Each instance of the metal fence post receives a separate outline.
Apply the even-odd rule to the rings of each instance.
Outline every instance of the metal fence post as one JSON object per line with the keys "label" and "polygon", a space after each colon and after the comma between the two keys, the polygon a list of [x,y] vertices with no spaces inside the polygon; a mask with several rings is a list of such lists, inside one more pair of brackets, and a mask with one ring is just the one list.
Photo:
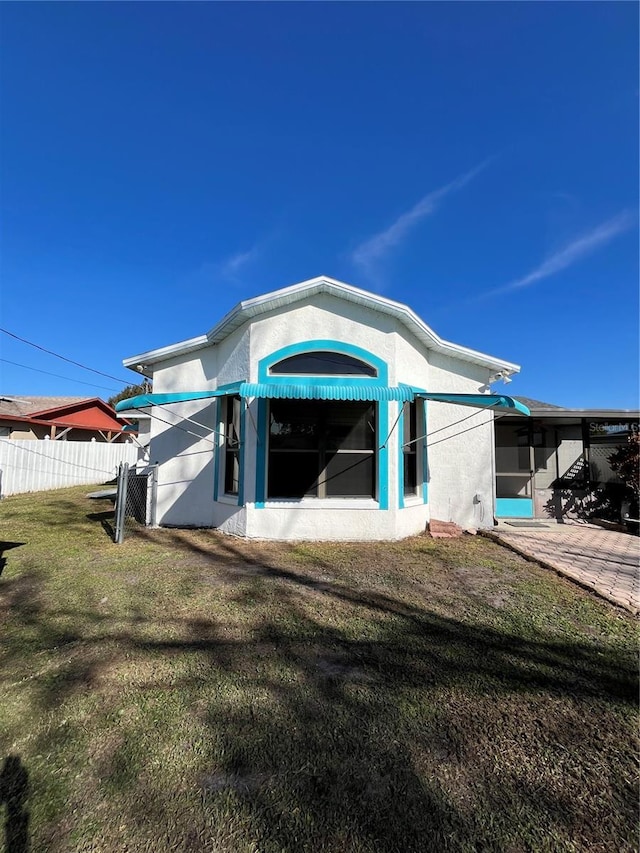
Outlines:
{"label": "metal fence post", "polygon": [[124,537],[124,531],[126,512],[126,507],[129,467],[128,463],[121,463],[118,470],[117,496],[115,514],[115,544],[122,544]]}
{"label": "metal fence post", "polygon": [[152,465],[148,474],[147,499],[146,525],[152,527],[156,527],[156,511],[157,491],[158,469],[158,465]]}

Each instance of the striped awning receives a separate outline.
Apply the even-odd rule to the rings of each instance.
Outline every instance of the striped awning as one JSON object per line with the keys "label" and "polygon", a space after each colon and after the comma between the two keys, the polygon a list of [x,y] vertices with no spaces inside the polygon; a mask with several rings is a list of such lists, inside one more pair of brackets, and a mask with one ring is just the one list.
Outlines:
{"label": "striped awning", "polygon": [[373,383],[350,381],[342,383],[329,385],[302,382],[289,384],[269,383],[242,383],[238,392],[241,397],[267,399],[335,400],[344,401],[410,401],[414,399],[416,389],[407,385],[400,385],[396,387],[381,386]]}
{"label": "striped awning", "polygon": [[530,415],[529,409],[514,398],[505,395],[479,394],[463,394],[431,392],[405,384],[390,387],[371,382],[351,380],[329,384],[323,384],[305,381],[281,383],[275,382],[258,383],[238,382],[210,391],[201,391],[149,394],[139,395],[119,402],[116,406],[116,411],[121,412],[156,406],[234,395],[244,398],[317,400],[370,401],[374,402],[387,401],[409,402],[415,399],[422,399],[476,408],[489,408],[515,414]]}

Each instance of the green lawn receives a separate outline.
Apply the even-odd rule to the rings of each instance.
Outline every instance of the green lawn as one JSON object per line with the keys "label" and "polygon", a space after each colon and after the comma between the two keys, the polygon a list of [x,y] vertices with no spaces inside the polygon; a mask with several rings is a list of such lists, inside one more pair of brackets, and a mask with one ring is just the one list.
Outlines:
{"label": "green lawn", "polygon": [[23,544],[5,551],[6,565],[0,578],[1,646],[0,759],[8,851],[217,851],[233,853],[408,851],[626,851],[638,849],[637,621],[482,537],[435,541],[423,536],[391,544],[283,544],[241,541],[209,531],[137,530],[121,547],[111,544],[86,487],[5,499],[0,505],[0,540]]}

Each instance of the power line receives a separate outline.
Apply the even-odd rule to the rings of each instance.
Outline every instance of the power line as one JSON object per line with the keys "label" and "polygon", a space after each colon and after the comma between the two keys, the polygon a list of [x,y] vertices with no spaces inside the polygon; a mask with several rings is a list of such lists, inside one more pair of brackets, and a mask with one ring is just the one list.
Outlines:
{"label": "power line", "polygon": [[[194,432],[169,421],[149,412],[148,411],[149,416],[153,419],[157,420],[169,426],[180,430],[200,440],[208,441],[210,443],[215,447],[216,443],[214,439],[212,439],[207,436],[198,435],[198,434]],[[218,434],[215,430],[211,430],[207,428],[211,432]]]}
{"label": "power line", "polygon": [[121,390],[112,387],[104,386],[86,382],[68,377],[19,363],[6,359],[0,357],[0,362],[9,364],[58,378],[73,382],[78,384],[82,384],[94,388],[100,388],[104,390],[117,391]]}
{"label": "power line", "polygon": [[19,336],[1,327],[0,332],[48,354],[52,355],[64,361],[72,364],[86,370],[124,384],[130,384],[125,380],[87,366],[81,363],[57,353]]}
{"label": "power line", "polygon": [[[38,474],[50,476],[59,477],[78,479],[86,476],[81,473],[66,473],[59,471],[44,471],[38,467]],[[26,471],[33,472],[33,469],[23,466],[15,465],[10,462],[3,461],[3,468],[11,468],[17,471]],[[97,469],[86,468],[89,470],[96,473],[108,473]],[[113,477],[115,472],[109,472],[109,476]],[[65,464],[73,464],[71,463],[62,463]],[[82,486],[82,483],[77,484]]]}
{"label": "power line", "polygon": [[85,469],[93,472],[107,474],[111,476],[114,472],[95,468],[66,460],[56,459],[55,457],[26,448],[27,447],[17,446],[11,439],[0,438],[0,441],[18,450],[57,462],[63,464]]}
{"label": "power line", "polygon": [[[490,424],[490,420],[486,420],[476,424],[475,424],[450,436],[446,436],[441,438],[437,441],[431,443],[427,443],[427,448],[429,449],[434,446],[444,441],[446,441],[459,436],[467,432],[475,429],[482,426]],[[456,424],[452,424],[453,427]]]}

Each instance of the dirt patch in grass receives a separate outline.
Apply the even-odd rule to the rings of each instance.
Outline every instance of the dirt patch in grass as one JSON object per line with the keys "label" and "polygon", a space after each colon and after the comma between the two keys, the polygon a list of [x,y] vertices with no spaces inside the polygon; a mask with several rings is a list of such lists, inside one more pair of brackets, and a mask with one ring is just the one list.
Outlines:
{"label": "dirt patch in grass", "polygon": [[[3,500],[0,538],[26,543],[8,553],[0,588],[4,632],[1,658],[5,689],[0,710],[3,755],[16,757],[27,776],[22,825],[33,850],[62,851],[182,850],[239,853],[413,851],[629,851],[637,849],[637,621],[480,536],[436,541],[420,536],[398,543],[357,544],[243,542],[211,531],[135,530],[122,546],[113,546],[87,507],[86,489]],[[5,799],[20,787],[17,778],[3,787]]]}

